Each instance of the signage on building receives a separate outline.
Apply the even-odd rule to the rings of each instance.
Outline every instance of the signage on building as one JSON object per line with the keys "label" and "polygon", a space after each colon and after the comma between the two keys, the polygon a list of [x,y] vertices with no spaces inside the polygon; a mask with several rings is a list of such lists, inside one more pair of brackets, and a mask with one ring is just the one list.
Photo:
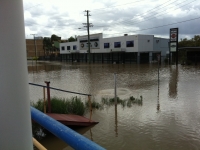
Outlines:
{"label": "signage on building", "polygon": [[[90,41],[90,48],[93,49],[99,49],[99,39],[97,38],[91,38]],[[80,48],[81,50],[85,50],[88,49],[88,40],[87,39],[84,39],[80,40]]]}

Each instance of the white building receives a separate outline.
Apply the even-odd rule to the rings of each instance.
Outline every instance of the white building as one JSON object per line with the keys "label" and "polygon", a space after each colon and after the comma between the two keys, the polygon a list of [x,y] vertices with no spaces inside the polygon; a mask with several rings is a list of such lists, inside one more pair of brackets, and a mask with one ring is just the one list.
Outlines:
{"label": "white building", "polygon": [[[160,54],[162,59],[165,58],[168,53],[169,49],[168,45],[169,39],[154,37],[154,35],[126,35],[118,37],[104,38],[103,37],[102,33],[98,33],[100,34],[94,34],[90,35],[90,44],[91,42],[90,51],[90,58],[92,62],[102,62],[119,63],[147,63],[157,59],[157,55]],[[84,36],[78,36],[76,42],[72,42],[60,43],[60,52],[62,59],[63,60],[70,61],[87,62],[89,57],[88,48],[88,36],[86,35]]]}

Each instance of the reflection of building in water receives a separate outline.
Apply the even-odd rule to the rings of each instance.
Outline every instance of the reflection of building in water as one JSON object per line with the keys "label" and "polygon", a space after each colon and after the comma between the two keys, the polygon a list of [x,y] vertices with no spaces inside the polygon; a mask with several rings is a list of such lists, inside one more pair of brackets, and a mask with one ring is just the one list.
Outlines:
{"label": "reflection of building in water", "polygon": [[178,77],[178,67],[173,66],[172,65],[170,69],[170,73],[169,88],[169,97],[174,98],[178,97],[177,96],[177,91]]}
{"label": "reflection of building in water", "polygon": [[34,72],[38,72],[43,71],[47,72],[52,71],[58,71],[62,69],[62,66],[61,65],[57,65],[53,64],[51,65],[47,64],[44,62],[45,63],[33,61],[28,61],[28,71],[29,73]]}

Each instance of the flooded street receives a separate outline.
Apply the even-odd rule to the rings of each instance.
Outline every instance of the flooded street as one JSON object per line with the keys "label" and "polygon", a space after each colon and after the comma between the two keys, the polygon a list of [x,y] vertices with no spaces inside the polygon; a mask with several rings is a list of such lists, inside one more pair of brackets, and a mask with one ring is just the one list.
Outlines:
{"label": "flooded street", "polygon": [[[84,136],[92,140],[103,147],[110,150],[169,150],[199,150],[200,148],[200,66],[175,66],[161,65],[159,72],[159,88],[158,85],[158,64],[143,64],[139,65],[135,64],[86,64],[59,62],[36,62],[28,61],[29,81],[32,83],[45,85],[44,81],[51,81],[50,86],[60,89],[88,94],[92,94],[92,100],[100,102],[102,97],[114,97],[114,73],[117,73],[117,96],[123,99],[133,96],[137,98],[143,97],[143,105],[134,104],[130,107],[123,108],[120,104],[116,109],[113,105],[109,107],[105,106],[103,110],[93,110],[92,120],[99,121],[99,124],[89,128],[79,128],[75,130]],[[69,146],[57,138],[52,136],[40,141],[48,150],[72,150]],[[36,101],[43,98],[42,88],[30,85],[30,101]],[[65,93],[51,90],[51,96],[64,97],[68,97],[77,96],[86,101],[88,97]],[[84,116],[88,117],[89,113]]]}

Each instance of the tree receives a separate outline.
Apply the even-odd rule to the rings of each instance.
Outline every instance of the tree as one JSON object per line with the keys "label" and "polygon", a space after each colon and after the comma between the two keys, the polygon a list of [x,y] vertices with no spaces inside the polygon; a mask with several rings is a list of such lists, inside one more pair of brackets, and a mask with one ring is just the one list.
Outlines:
{"label": "tree", "polygon": [[51,43],[51,39],[47,37],[44,37],[43,40],[43,48],[46,56],[48,51],[48,53],[49,53],[51,49],[52,45]]}
{"label": "tree", "polygon": [[60,41],[61,39],[61,37],[56,36],[58,35],[53,34],[51,35],[51,39],[52,45],[54,41]]}
{"label": "tree", "polygon": [[187,38],[181,39],[181,41],[179,43],[179,47],[195,47],[200,46],[200,35],[195,35],[194,38],[188,40]]}
{"label": "tree", "polygon": [[77,37],[75,35],[75,38],[71,36],[68,40],[68,42],[70,42],[77,41]]}

